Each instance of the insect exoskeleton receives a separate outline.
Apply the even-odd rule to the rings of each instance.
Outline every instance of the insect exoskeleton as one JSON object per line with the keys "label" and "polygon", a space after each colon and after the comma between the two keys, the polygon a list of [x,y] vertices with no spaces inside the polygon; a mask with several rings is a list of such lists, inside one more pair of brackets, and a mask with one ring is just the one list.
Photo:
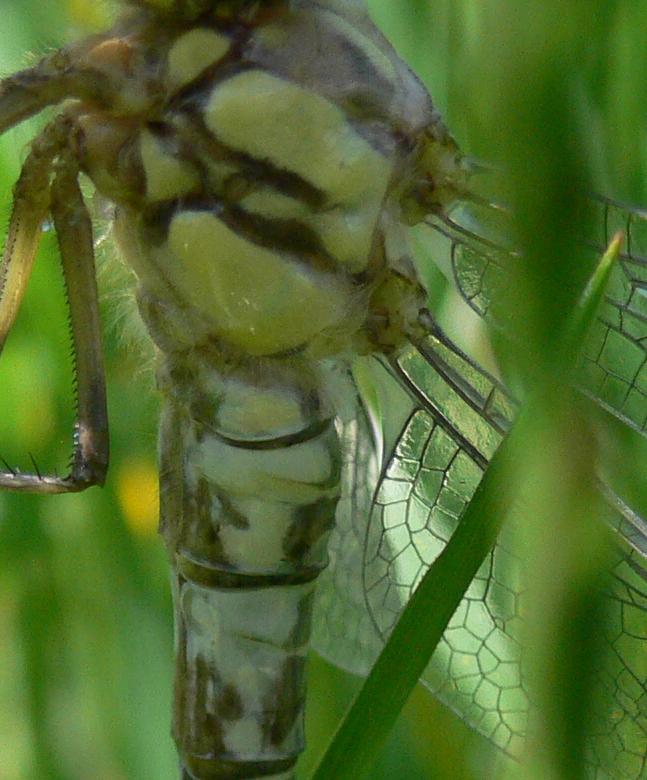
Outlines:
{"label": "insect exoskeleton", "polygon": [[[102,193],[120,205],[117,234],[128,236],[121,244],[141,278],[147,303],[164,301],[175,332],[190,330],[189,340],[198,341],[209,332],[253,355],[277,354],[306,346],[313,356],[394,345],[394,320],[402,333],[414,326],[416,312],[401,296],[421,304],[422,296],[404,246],[394,248],[403,207],[408,221],[443,206],[460,191],[464,176],[455,146],[437,118],[419,108],[408,126],[394,114],[392,78],[399,73],[377,46],[368,51],[384,84],[354,85],[349,96],[346,83],[331,96],[314,90],[322,66],[315,65],[295,84],[281,35],[296,41],[310,31],[296,20],[232,30],[213,22],[161,35],[155,26],[143,23],[128,35],[102,41],[85,53],[82,66],[94,69],[113,82],[108,111],[87,101],[76,109],[81,163]],[[184,301],[184,314],[193,313],[182,329],[173,298],[164,287],[164,278]],[[212,247],[222,247],[218,264],[212,261]],[[376,95],[380,86],[392,87],[386,98]],[[408,72],[410,91],[422,91]],[[338,28],[330,40],[340,47]],[[370,335],[358,333],[368,320]],[[277,73],[267,70],[274,57]],[[352,124],[346,113],[352,107]]]}

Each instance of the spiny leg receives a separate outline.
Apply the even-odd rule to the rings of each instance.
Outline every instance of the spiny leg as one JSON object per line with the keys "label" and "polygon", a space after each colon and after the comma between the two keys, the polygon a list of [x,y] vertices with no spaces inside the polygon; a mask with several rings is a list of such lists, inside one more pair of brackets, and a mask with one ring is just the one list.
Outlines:
{"label": "spiny leg", "polygon": [[41,236],[41,226],[48,212],[50,203],[50,183],[53,161],[61,146],[61,136],[56,123],[47,127],[34,142],[14,188],[14,200],[4,252],[0,264],[0,352],[14,322],[30,276]]}
{"label": "spiny leg", "polygon": [[75,447],[70,478],[77,490],[93,484],[103,484],[108,463],[108,428],[105,377],[92,228],[91,220],[78,181],[79,170],[77,160],[68,152],[60,158],[52,188],[52,214],[58,238],[67,292],[75,361],[75,375],[77,391],[77,419],[75,425]]}
{"label": "spiny leg", "polygon": [[[57,233],[67,293],[74,358],[77,405],[71,473],[65,478],[11,471],[0,472],[0,487],[43,493],[53,493],[77,491],[103,482],[108,463],[108,439],[106,402],[91,223],[78,182],[78,164],[68,144],[73,127],[63,116],[51,124],[37,140],[20,177],[9,233],[9,239],[0,270],[0,280],[5,279],[4,293],[0,299],[0,345],[4,339],[15,318],[32,267],[40,236],[40,226],[50,204],[51,211]],[[48,181],[53,168],[55,173],[51,188]],[[43,155],[41,146],[47,147],[47,154]]]}

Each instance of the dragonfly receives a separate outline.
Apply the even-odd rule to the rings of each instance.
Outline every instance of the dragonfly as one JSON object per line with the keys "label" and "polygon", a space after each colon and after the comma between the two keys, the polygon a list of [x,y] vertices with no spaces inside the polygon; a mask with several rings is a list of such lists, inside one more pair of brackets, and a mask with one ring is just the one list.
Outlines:
{"label": "dragonfly", "polygon": [[[227,245],[237,253],[236,236],[261,247],[314,255],[316,273],[329,273],[330,256],[344,258],[346,274],[378,279],[381,264],[373,252],[376,268],[354,267],[378,209],[374,201],[359,204],[367,191],[386,189],[383,158],[389,145],[374,126],[364,131],[372,143],[362,147],[329,107],[317,102],[325,74],[307,74],[318,87],[286,96],[343,134],[362,165],[353,173],[371,177],[361,193],[338,192],[335,207],[322,204],[304,172],[309,164],[329,165],[330,157],[301,160],[304,170],[282,172],[257,161],[264,154],[273,161],[277,147],[250,151],[259,112],[251,119],[243,150],[235,149],[247,92],[230,81],[254,77],[253,68],[236,69],[242,40],[257,56],[256,88],[276,99],[278,85],[269,79],[263,55],[286,81],[277,41],[285,44],[284,3],[142,3],[109,33],[53,55],[24,75],[6,79],[0,94],[0,124],[5,128],[64,97],[75,100],[36,141],[19,180],[3,269],[4,290],[0,333],[7,334],[31,266],[40,224],[51,210],[67,280],[77,361],[79,404],[72,473],[64,478],[9,469],[1,476],[4,487],[49,492],[80,489],[102,480],[107,462],[107,431],[89,225],[76,179],[81,169],[107,197],[117,202],[116,233],[123,252],[144,282],[139,305],[160,353],[174,358],[162,361],[158,380],[166,398],[161,427],[162,528],[173,559],[179,647],[174,730],[187,780],[229,771],[232,776],[291,777],[293,761],[302,748],[303,652],[307,623],[316,579],[329,578],[338,588],[356,547],[348,543],[348,521],[359,546],[365,589],[347,608],[352,619],[358,603],[370,608],[359,624],[369,628],[347,652],[353,667],[366,667],[393,623],[403,600],[400,576],[410,577],[409,589],[450,532],[514,414],[505,390],[419,314],[423,294],[406,262],[374,288],[364,329],[349,315],[326,332],[328,309],[302,285],[293,296],[312,305],[307,319],[271,331],[272,315],[259,297],[224,315],[215,325],[209,321],[213,304],[192,289],[157,248],[152,267],[133,239],[158,248],[170,219],[176,233],[175,257],[196,262],[197,286],[214,293],[205,246]],[[362,110],[398,114],[405,139],[426,128],[427,151],[406,149],[414,174],[432,165],[434,176],[403,178],[402,204],[409,221],[435,213],[437,229],[446,232],[460,292],[482,314],[487,309],[486,270],[504,260],[506,253],[446,214],[445,205],[461,194],[468,178],[459,154],[438,118],[429,114],[425,92],[369,24],[358,4],[303,3],[297,32],[313,34],[306,24],[317,12],[335,27],[331,42],[349,37],[388,87],[393,70],[406,85],[400,105],[368,105],[369,94],[345,96],[344,108],[360,126]],[[417,399],[381,470],[371,443],[370,419],[339,369],[323,380],[299,354],[313,340],[313,360],[348,351],[393,354],[392,371]],[[277,474],[301,485],[297,496],[284,484],[269,514],[272,525],[285,528],[284,504],[312,509],[310,527],[292,531],[292,561],[282,552],[280,571],[270,569],[277,542],[270,535],[246,545],[244,532],[261,509],[256,496],[278,486],[254,463],[271,460],[272,450],[282,453]],[[404,512],[406,529],[442,518],[412,577],[403,560],[393,567],[402,534],[386,518]],[[506,750],[513,739],[491,724],[502,713],[500,700],[484,714],[473,711],[483,704],[459,692],[444,697]],[[220,77],[227,87],[213,92],[212,118],[219,144],[194,127],[196,104]],[[259,726],[268,704],[254,700],[259,667],[275,667],[267,696],[276,702],[269,723]],[[439,494],[416,505],[402,498],[421,475],[434,472]],[[164,98],[156,81],[142,88],[154,57],[152,40],[168,58]],[[634,426],[635,399],[620,406],[606,386],[590,392]],[[621,270],[632,295],[641,289],[634,271],[641,259],[629,242]],[[499,634],[483,649],[490,653],[506,642],[505,619],[486,613]],[[216,168],[208,185],[218,194],[218,207],[203,201],[205,160]],[[438,403],[444,396],[462,400],[462,415],[453,421]],[[157,115],[167,99],[178,112],[168,128]],[[142,168],[146,177],[146,224],[133,225],[142,206]],[[641,322],[636,301],[624,298],[619,310]],[[210,481],[227,488],[216,492],[207,477],[216,460],[229,466]],[[233,546],[248,568],[242,573],[222,551]],[[300,470],[309,459],[320,468],[313,486]],[[314,643],[331,657],[331,639],[316,629]],[[292,624],[264,625],[264,614],[292,616]],[[640,549],[640,523],[620,533]],[[226,125],[226,101],[236,106],[238,128]],[[325,581],[318,595],[329,625],[337,620],[325,601]],[[343,234],[344,209],[353,213],[354,235]],[[158,35],[164,15],[178,24],[172,34]],[[481,428],[482,440],[470,442],[467,419]],[[297,235],[285,246],[273,221]],[[217,535],[204,519],[227,516]],[[375,509],[368,507],[372,473],[377,485]],[[610,327],[640,349],[641,337]],[[636,376],[625,378],[628,396],[640,388]],[[406,330],[418,346],[411,351],[400,343]],[[327,533],[332,564],[322,574]],[[628,222],[640,223],[640,213],[618,210]],[[621,558],[640,572],[638,554]],[[254,484],[254,493],[238,481],[241,473]],[[607,354],[591,362],[605,371]],[[321,385],[333,396],[351,400],[332,404]],[[352,484],[339,501],[340,483]],[[218,349],[211,351],[212,330],[217,334]],[[219,281],[236,284],[232,272]],[[459,614],[455,628],[470,622]],[[347,293],[335,286],[335,301]],[[259,382],[259,364],[269,373]],[[414,309],[407,323],[400,314]],[[641,726],[633,711],[626,718]]]}

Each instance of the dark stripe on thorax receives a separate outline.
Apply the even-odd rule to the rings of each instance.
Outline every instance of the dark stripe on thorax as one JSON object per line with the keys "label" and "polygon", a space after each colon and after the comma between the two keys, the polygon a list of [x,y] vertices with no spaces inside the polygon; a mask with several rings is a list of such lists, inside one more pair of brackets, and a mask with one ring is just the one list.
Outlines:
{"label": "dark stripe on thorax", "polygon": [[[354,68],[357,72],[353,80],[348,76],[339,84],[331,83],[330,67],[323,72],[318,71],[313,58],[307,60],[310,64],[295,70],[289,47],[286,52],[270,51],[264,56],[237,59],[232,54],[204,71],[197,79],[185,87],[169,102],[167,112],[172,113],[184,113],[201,118],[201,109],[217,86],[244,72],[258,70],[275,76],[326,99],[342,110],[350,127],[377,151],[385,155],[393,154],[396,142],[393,132],[394,120],[384,95],[393,92],[393,86],[378,76],[362,51],[346,41],[344,48],[353,49],[355,59],[363,61]],[[359,85],[371,83],[370,89]],[[403,139],[398,137],[397,142],[402,143]]]}
{"label": "dark stripe on thorax", "polygon": [[[314,271],[334,274],[338,277],[344,275],[344,268],[323,247],[316,232],[311,228],[294,219],[272,219],[249,213],[238,207],[231,206],[217,196],[183,198],[148,207],[144,212],[144,222],[147,237],[153,245],[159,245],[166,239],[171,221],[176,214],[189,211],[202,211],[212,214],[236,234],[250,243],[280,254],[287,254],[291,260]],[[216,246],[213,254],[217,254]]]}
{"label": "dark stripe on thorax", "polygon": [[171,121],[178,135],[192,151],[189,159],[206,172],[214,161],[227,162],[237,167],[239,174],[256,184],[268,186],[286,196],[302,202],[314,211],[320,210],[325,207],[329,195],[297,174],[274,165],[269,160],[258,160],[247,154],[230,148],[216,139],[204,123],[201,111],[196,106],[174,114]]}
{"label": "dark stripe on thorax", "polygon": [[[231,230],[248,241],[261,247],[280,253],[288,252],[305,265],[315,270],[337,274],[343,273],[343,267],[325,250],[316,231],[296,219],[270,218],[248,212],[238,206],[225,206],[219,217]],[[205,202],[205,210],[209,210],[209,200]],[[194,208],[193,204],[187,203],[186,208]]]}

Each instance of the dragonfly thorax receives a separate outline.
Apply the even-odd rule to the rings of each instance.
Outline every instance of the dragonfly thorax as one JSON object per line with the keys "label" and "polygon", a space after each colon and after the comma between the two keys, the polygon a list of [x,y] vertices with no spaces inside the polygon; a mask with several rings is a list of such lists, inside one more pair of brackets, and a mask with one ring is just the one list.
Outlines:
{"label": "dragonfly thorax", "polygon": [[[120,85],[107,111],[85,103],[73,108],[81,133],[82,165],[102,193],[118,205],[120,242],[140,281],[145,318],[156,342],[174,350],[216,339],[244,355],[265,356],[304,351],[316,357],[391,349],[412,333],[423,298],[414,269],[392,252],[391,234],[400,228],[403,192],[409,192],[431,147],[438,158],[457,159],[457,150],[415,78],[384,44],[361,35],[337,12],[303,4],[256,24],[223,22],[215,9],[191,26],[163,32],[144,20],[133,35],[107,41],[91,49],[86,59],[108,73],[113,64]],[[305,65],[299,54],[304,47],[328,52],[330,57]],[[158,320],[165,319],[164,334],[154,332]],[[244,3],[225,6],[241,14]],[[438,202],[448,199],[438,186]]]}

